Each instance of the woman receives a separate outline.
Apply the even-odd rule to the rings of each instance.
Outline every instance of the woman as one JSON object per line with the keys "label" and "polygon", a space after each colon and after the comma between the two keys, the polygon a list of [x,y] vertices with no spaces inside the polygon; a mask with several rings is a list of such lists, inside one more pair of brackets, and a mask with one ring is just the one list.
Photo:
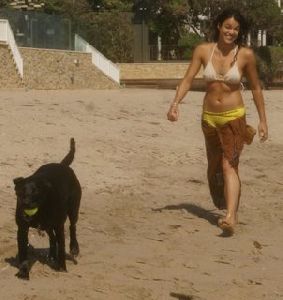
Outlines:
{"label": "woman", "polygon": [[263,96],[257,73],[255,55],[251,49],[242,46],[246,32],[246,23],[242,15],[234,9],[226,9],[218,16],[215,22],[215,43],[205,43],[198,46],[194,51],[191,63],[184,77],[178,86],[175,97],[167,115],[169,121],[177,121],[179,115],[178,106],[190,88],[195,76],[203,65],[203,76],[206,82],[206,92],[203,103],[202,126],[206,144],[208,163],[208,178],[210,191],[214,204],[220,209],[227,209],[226,216],[218,220],[218,224],[223,231],[233,235],[236,223],[240,194],[240,180],[238,174],[239,157],[245,143],[250,144],[256,131],[245,123],[245,109],[241,93],[241,79],[244,75],[249,81],[259,118],[258,133],[262,142],[268,138],[268,133]]}

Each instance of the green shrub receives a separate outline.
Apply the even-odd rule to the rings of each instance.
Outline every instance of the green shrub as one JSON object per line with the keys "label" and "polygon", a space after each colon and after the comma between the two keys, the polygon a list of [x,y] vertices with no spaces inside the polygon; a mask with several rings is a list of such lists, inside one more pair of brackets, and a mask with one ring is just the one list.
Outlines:
{"label": "green shrub", "polygon": [[259,47],[254,49],[257,60],[257,67],[260,80],[263,82],[266,87],[269,85],[272,80],[272,73],[271,66],[272,60],[271,53],[269,47],[263,46]]}
{"label": "green shrub", "polygon": [[184,59],[188,60],[192,58],[192,54],[195,47],[202,42],[203,42],[203,38],[202,38],[198,35],[194,33],[190,33],[186,35],[181,37],[178,42],[178,46],[182,51],[183,52],[182,59]]}
{"label": "green shrub", "polygon": [[91,13],[82,20],[79,25],[79,34],[98,50],[103,53],[106,57],[114,62],[132,62],[133,58],[133,52],[134,38],[133,27],[131,23],[131,15],[124,13],[119,13],[112,11],[114,12]]}
{"label": "green shrub", "polygon": [[263,47],[264,46],[254,49],[257,59],[257,65],[258,69],[259,77],[266,87],[276,80],[276,76],[277,78],[280,70],[281,71],[283,67],[283,47],[271,47],[267,46]]}
{"label": "green shrub", "polygon": [[273,80],[280,79],[278,78],[282,76],[283,75],[279,76],[279,71],[282,75],[283,67],[283,47],[270,47],[270,49],[272,61],[271,65],[272,79]]}

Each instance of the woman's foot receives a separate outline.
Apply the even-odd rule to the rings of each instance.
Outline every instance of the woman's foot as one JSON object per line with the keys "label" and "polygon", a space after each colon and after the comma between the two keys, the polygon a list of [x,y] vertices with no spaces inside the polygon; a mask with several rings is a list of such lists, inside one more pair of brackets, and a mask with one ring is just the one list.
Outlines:
{"label": "woman's foot", "polygon": [[235,233],[235,226],[237,222],[233,220],[230,219],[232,218],[227,218],[227,215],[226,217],[218,219],[218,226],[222,229],[224,234],[227,235],[231,236],[232,235]]}

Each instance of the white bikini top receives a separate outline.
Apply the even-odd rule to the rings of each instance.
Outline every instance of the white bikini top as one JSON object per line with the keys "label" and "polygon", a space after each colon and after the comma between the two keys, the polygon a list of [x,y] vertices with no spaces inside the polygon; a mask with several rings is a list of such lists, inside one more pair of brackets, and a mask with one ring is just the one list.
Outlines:
{"label": "white bikini top", "polygon": [[216,73],[215,69],[212,62],[212,58],[216,47],[216,43],[213,48],[208,62],[203,72],[203,77],[207,82],[216,81],[221,81],[226,82],[232,84],[239,84],[241,81],[241,75],[240,75],[237,62],[236,57],[238,49],[238,46],[234,48],[235,61],[230,69],[224,75]]}

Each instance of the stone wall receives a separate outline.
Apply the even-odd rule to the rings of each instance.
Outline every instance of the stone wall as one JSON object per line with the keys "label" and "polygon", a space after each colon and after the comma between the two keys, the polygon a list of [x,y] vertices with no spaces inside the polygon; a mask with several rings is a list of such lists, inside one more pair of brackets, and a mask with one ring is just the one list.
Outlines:
{"label": "stone wall", "polygon": [[[124,63],[118,64],[120,68],[120,74],[121,80],[134,80],[138,79],[142,80],[149,79],[181,79],[184,75],[189,65],[189,62],[177,62],[173,63]],[[200,71],[195,78],[201,78],[202,74],[202,71]]]}
{"label": "stone wall", "polygon": [[26,87],[33,89],[81,89],[85,88],[96,89],[106,89],[119,88],[119,85],[111,79],[106,76],[92,64],[91,57],[89,53],[71,51],[28,48],[21,47],[20,50],[24,63],[24,82]]}
{"label": "stone wall", "polygon": [[5,44],[0,43],[0,63],[1,67],[0,78],[0,88],[19,88],[24,86],[13,59],[10,49],[7,44],[3,43]]}

